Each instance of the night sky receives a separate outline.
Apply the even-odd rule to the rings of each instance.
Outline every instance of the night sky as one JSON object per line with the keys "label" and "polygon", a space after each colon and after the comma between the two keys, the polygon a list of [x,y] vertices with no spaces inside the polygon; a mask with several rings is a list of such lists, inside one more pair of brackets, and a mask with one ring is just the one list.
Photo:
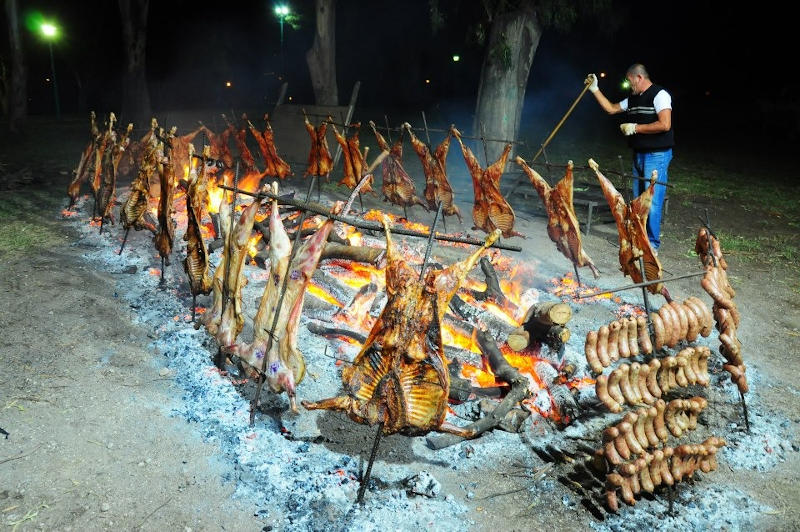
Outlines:
{"label": "night sky", "polygon": [[[671,90],[675,107],[684,109],[686,119],[704,121],[732,119],[748,125],[788,119],[798,128],[798,86],[786,53],[797,48],[788,42],[797,29],[790,27],[790,17],[773,9],[721,11],[717,2],[616,2],[611,15],[580,21],[567,33],[546,29],[535,56],[528,87],[526,111],[552,106],[563,112],[580,89],[587,72],[607,72],[600,86],[613,102],[625,97],[618,84],[632,62],[644,62],[655,81]],[[355,80],[362,80],[359,106],[417,110],[444,102],[459,102],[473,108],[484,49],[469,36],[477,12],[465,1],[439,1],[448,17],[448,25],[434,36],[429,19],[427,0],[374,1],[340,0],[337,4],[337,61],[340,102],[345,105]],[[275,100],[280,82],[280,26],[269,1],[151,1],[148,36],[147,61],[152,103],[155,110],[178,108],[258,108]],[[109,111],[119,106],[123,54],[117,2],[109,0],[61,1],[20,1],[22,16],[37,11],[58,21],[64,36],[53,46],[63,112]],[[288,3],[299,16],[299,28],[284,25],[284,50],[289,92],[295,102],[314,102],[304,55],[313,42],[313,1],[293,1]],[[29,72],[30,114],[53,112],[47,45],[23,27]],[[7,58],[7,39],[2,40],[0,51]],[[82,99],[77,88],[79,82],[83,88]],[[453,64],[453,53],[462,59]]]}

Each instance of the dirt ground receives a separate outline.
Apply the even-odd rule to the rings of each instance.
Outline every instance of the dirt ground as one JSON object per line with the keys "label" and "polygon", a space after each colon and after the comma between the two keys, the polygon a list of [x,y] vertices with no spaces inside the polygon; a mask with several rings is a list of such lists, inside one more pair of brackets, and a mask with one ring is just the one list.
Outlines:
{"label": "dirt ground", "polygon": [[[115,280],[127,272],[109,272],[80,258],[83,251],[58,215],[66,202],[64,191],[85,139],[84,122],[77,120],[51,128],[46,143],[32,135],[22,140],[3,137],[0,213],[0,309],[6,329],[0,340],[3,368],[0,374],[0,427],[9,433],[0,440],[0,524],[14,530],[261,530],[265,523],[248,507],[230,497],[235,485],[221,481],[231,469],[187,421],[169,415],[170,406],[182,398],[158,355],[148,349],[148,332],[132,323],[132,310],[115,291]],[[793,437],[785,461],[765,473],[720,468],[717,481],[735,486],[775,509],[758,520],[759,530],[797,530],[800,526],[800,447],[797,368],[800,345],[800,287],[796,264],[755,253],[728,253],[727,258],[743,319],[739,336],[745,347],[745,360],[764,377],[756,392],[769,410],[789,420]],[[699,260],[691,254],[699,211],[707,208],[715,227],[744,236],[787,232],[785,216],[756,209],[742,197],[720,205],[700,197],[684,197],[672,195],[664,227],[665,239],[659,256],[669,275],[697,269]],[[495,494],[525,486],[525,480],[498,476],[481,480],[469,505],[475,530],[521,530],[546,526],[565,528],[591,521],[581,507],[544,509],[530,517],[514,517],[531,504],[524,491],[509,497],[488,498]],[[600,224],[585,240],[585,247],[603,272],[617,271],[614,227]],[[674,175],[697,171],[691,160],[676,161]],[[443,478],[443,492],[456,491],[459,478]],[[462,203],[462,211],[469,213],[470,203]]]}

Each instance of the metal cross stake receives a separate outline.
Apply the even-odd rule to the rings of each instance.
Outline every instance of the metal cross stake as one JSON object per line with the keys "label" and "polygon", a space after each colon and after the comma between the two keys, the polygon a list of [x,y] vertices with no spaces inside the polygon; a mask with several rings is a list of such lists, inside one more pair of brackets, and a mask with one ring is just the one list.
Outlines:
{"label": "metal cross stake", "polygon": [[127,227],[125,231],[123,240],[119,251],[118,254],[119,256],[122,253],[128,238],[130,227]]}
{"label": "metal cross stake", "polygon": [[[643,300],[645,309],[648,327],[648,335],[652,345],[655,345],[653,331],[653,327],[650,316],[651,312],[651,308],[649,302],[649,297],[647,293],[647,287],[643,286],[642,289]],[[639,260],[639,267],[643,278],[645,278],[645,270],[644,265],[643,258],[641,255],[638,260]]]}

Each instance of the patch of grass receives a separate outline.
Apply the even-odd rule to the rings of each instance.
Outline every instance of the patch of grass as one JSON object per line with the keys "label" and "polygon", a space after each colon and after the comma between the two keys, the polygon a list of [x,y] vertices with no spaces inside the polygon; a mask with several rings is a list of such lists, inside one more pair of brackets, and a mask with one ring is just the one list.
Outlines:
{"label": "patch of grass", "polygon": [[61,235],[53,226],[50,220],[59,203],[52,195],[39,191],[12,191],[5,194],[3,202],[0,202],[0,252],[22,252],[42,250],[61,242]]}
{"label": "patch of grass", "polygon": [[762,251],[762,245],[761,238],[749,238],[739,235],[732,235],[721,231],[717,233],[721,247],[725,252],[730,252],[757,253]]}

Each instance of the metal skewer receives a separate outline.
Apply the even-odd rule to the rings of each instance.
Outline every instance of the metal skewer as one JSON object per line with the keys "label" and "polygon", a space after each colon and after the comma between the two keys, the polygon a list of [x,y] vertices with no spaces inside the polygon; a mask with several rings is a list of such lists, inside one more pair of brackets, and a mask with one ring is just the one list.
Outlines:
{"label": "metal skewer", "polygon": [[637,283],[609,290],[587,294],[583,294],[575,296],[575,299],[582,299],[616,292],[620,291],[649,286],[655,284],[675,281],[677,280],[705,275],[705,271],[701,272],[697,272],[674,277],[664,279],[660,279]]}

